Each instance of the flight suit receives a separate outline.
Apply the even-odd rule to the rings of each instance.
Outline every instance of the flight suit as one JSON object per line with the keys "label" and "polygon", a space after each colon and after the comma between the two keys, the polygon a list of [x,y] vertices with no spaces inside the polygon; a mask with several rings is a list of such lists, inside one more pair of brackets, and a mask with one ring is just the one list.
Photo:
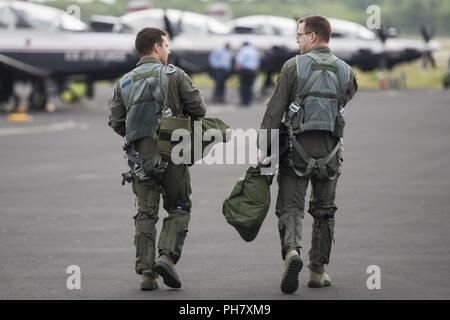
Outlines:
{"label": "flight suit", "polygon": [[[267,104],[267,108],[261,124],[261,129],[280,129],[280,165],[278,177],[279,188],[276,209],[281,246],[282,259],[284,259],[287,252],[294,249],[300,253],[302,234],[302,219],[304,218],[305,198],[308,185],[311,181],[312,191],[308,211],[314,218],[310,256],[310,270],[319,274],[324,273],[324,265],[329,263],[335,221],[334,216],[337,209],[335,198],[337,180],[321,179],[315,169],[310,176],[298,177],[289,164],[288,158],[289,152],[286,140],[287,136],[285,127],[282,123],[283,116],[295,99],[298,89],[298,80],[296,58],[294,57],[286,62],[282,69],[274,91]],[[295,136],[297,140],[303,147],[310,157],[317,159],[328,156],[336,146],[337,140],[329,131],[306,131]],[[327,165],[327,170],[330,176],[340,172],[342,163],[342,150],[339,151]],[[351,71],[346,91],[343,99],[345,103],[351,99],[357,90],[357,83],[354,72]],[[293,165],[298,170],[305,171],[307,164],[296,152],[292,152]],[[328,47],[320,47],[312,50],[332,56]]]}
{"label": "flight suit", "polygon": [[[164,218],[161,232],[158,243],[158,255],[169,255],[175,264],[179,260],[190,220],[191,206],[191,188],[189,171],[187,165],[175,165],[170,162],[161,181],[157,181],[153,178],[142,182],[135,177],[132,182],[132,190],[136,197],[136,203],[137,213],[134,217],[135,225],[135,237],[134,242],[136,249],[135,269],[137,274],[143,274],[151,276],[154,272],[155,256],[156,228],[155,226],[158,220],[159,205],[161,194],[163,199],[163,208],[168,212],[168,216]],[[167,97],[169,106],[178,114],[190,115],[193,119],[205,116],[206,108],[199,90],[195,87],[188,75],[181,69],[176,67],[174,72],[169,74],[168,90]],[[121,96],[120,85],[120,80],[115,89],[110,109],[110,116],[108,124],[112,127],[114,131],[123,137],[127,134],[125,122],[127,111]],[[144,137],[134,142],[134,147],[144,161],[148,161],[154,157],[157,152],[157,142],[155,137]],[[161,64],[158,60],[151,58],[144,58],[139,61],[138,66],[148,63],[153,64]],[[131,169],[133,164],[129,163]]]}

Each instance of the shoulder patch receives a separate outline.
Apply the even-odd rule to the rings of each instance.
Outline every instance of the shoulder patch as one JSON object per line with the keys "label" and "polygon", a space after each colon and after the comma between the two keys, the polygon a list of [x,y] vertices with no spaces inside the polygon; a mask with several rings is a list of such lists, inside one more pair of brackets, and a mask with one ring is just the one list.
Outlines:
{"label": "shoulder patch", "polygon": [[123,89],[127,87],[129,84],[130,86],[131,80],[132,79],[127,79],[129,80],[124,80],[126,81],[122,82],[121,87]]}
{"label": "shoulder patch", "polygon": [[122,89],[128,86],[129,84],[130,86],[131,80],[131,73],[128,73],[124,75],[120,81],[120,85]]}
{"label": "shoulder patch", "polygon": [[174,65],[170,64],[168,64],[165,69],[165,73],[167,74],[171,74],[175,72],[176,71],[176,67]]}

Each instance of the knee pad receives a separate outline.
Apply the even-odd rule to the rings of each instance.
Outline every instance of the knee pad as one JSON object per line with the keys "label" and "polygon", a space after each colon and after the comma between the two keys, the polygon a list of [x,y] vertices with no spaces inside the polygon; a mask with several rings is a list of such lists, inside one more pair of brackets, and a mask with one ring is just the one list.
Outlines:
{"label": "knee pad", "polygon": [[190,214],[191,208],[191,204],[187,203],[180,203],[176,205],[176,210],[186,214]]}
{"label": "knee pad", "polygon": [[326,222],[334,220],[335,214],[337,210],[335,209],[321,209],[311,212],[311,214],[315,220],[323,221]]}

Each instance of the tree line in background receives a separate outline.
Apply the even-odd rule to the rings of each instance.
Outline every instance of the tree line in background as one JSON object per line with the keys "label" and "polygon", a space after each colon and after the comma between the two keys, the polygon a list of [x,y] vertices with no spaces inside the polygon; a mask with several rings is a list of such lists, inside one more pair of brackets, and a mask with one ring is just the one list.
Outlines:
{"label": "tree line in background", "polygon": [[[339,1],[331,0],[223,0],[219,1],[211,0],[150,0],[154,7],[179,9],[193,11],[206,14],[209,6],[214,3],[224,3],[229,5],[234,18],[248,15],[261,14],[277,15],[294,18],[316,13],[331,17],[345,19],[365,24],[368,17],[366,10],[371,5],[378,5],[381,9],[381,16],[383,25],[396,27],[404,35],[419,35],[422,24],[434,29],[437,36],[450,36],[450,0],[343,0]],[[99,14],[120,16],[126,12],[127,0],[117,0],[113,5],[98,1],[76,3],[70,0],[49,1],[50,5],[63,9],[72,4],[76,4],[82,8],[82,20],[87,22],[92,14]]]}

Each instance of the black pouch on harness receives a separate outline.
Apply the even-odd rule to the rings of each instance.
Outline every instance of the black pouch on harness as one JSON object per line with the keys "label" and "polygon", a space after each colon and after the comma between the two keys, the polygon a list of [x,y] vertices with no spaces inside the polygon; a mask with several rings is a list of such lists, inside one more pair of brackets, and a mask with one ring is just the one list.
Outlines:
{"label": "black pouch on harness", "polygon": [[[131,168],[130,173],[136,178],[138,182],[142,182],[151,179],[153,179],[159,182],[162,181],[165,172],[168,166],[168,161],[162,158],[159,153],[155,154],[151,160],[144,161],[140,155],[136,150],[133,144],[129,145],[125,143],[124,146],[124,150],[128,159]],[[129,181],[123,176],[125,182],[131,182]]]}
{"label": "black pouch on harness", "polygon": [[164,174],[168,166],[168,161],[165,160],[158,155],[154,157],[156,158],[146,162],[140,162],[135,163],[133,170],[135,175],[140,183],[147,180],[152,179],[156,180],[157,182],[161,182],[164,176]]}
{"label": "black pouch on harness", "polygon": [[149,176],[159,182],[160,182],[163,180],[164,176],[164,174],[168,166],[168,161],[164,160],[165,159],[160,158],[157,165],[153,167],[150,171]]}

